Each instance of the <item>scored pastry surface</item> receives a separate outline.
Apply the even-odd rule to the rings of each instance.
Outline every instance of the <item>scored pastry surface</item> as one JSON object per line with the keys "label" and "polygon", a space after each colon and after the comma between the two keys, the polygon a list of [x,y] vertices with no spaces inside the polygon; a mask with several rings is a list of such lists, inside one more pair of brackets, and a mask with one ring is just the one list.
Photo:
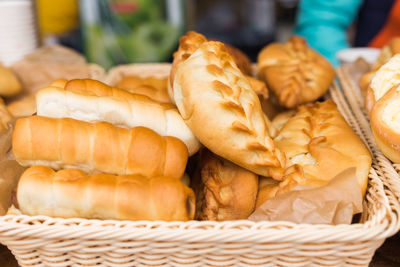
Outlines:
{"label": "scored pastry surface", "polygon": [[271,176],[278,180],[282,178],[285,161],[285,156],[275,146],[269,134],[264,115],[257,95],[252,89],[248,80],[240,71],[222,43],[210,41],[202,44],[198,50],[179,66],[173,84],[175,102],[184,120],[203,144],[216,154],[258,174],[266,176]]}

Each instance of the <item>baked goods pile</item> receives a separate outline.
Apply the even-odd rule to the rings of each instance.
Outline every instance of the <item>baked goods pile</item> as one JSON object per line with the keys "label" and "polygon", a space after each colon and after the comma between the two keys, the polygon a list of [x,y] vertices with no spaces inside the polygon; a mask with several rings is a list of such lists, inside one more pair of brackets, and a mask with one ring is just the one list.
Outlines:
{"label": "baked goods pile", "polygon": [[[168,77],[153,77],[125,76],[111,85],[88,79],[60,79],[46,85],[35,94],[36,115],[20,118],[16,121],[12,142],[15,159],[23,166],[29,167],[21,177],[14,199],[14,204],[23,214],[105,219],[138,220],[226,220],[247,219],[255,209],[270,199],[289,191],[323,186],[344,170],[355,167],[360,191],[365,194],[371,159],[369,151],[340,114],[333,101],[314,102],[326,92],[334,77],[334,71],[327,61],[308,47],[304,40],[294,36],[287,44],[271,44],[260,53],[258,73],[264,82],[252,77],[250,62],[242,52],[217,41],[210,41],[200,34],[191,32],[182,37]],[[283,107],[294,109],[274,117],[264,113],[260,99],[277,98]],[[267,86],[273,91],[268,93]]]}
{"label": "baked goods pile", "polygon": [[371,127],[376,143],[384,155],[395,163],[400,163],[400,120],[398,107],[400,103],[400,78],[400,54],[395,54],[384,64],[380,68],[376,70],[367,88],[367,92],[365,98],[365,106],[369,115]]}

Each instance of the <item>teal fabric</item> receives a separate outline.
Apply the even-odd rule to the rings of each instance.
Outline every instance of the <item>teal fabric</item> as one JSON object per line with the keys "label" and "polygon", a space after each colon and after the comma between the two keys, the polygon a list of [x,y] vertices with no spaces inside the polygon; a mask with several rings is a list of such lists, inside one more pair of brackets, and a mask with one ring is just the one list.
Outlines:
{"label": "teal fabric", "polygon": [[363,0],[302,0],[300,3],[297,15],[297,21],[295,31],[296,34],[306,38],[310,46],[326,57],[334,66],[338,66],[339,62],[335,55],[339,51],[349,47],[347,40],[347,30],[356,17]]}

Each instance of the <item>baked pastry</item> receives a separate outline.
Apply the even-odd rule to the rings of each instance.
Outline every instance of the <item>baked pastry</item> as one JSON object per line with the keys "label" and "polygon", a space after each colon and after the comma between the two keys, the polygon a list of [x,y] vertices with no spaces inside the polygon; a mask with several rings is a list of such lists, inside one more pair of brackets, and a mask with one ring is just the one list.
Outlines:
{"label": "baked pastry", "polygon": [[280,104],[287,108],[293,108],[302,104],[315,101],[327,91],[335,76],[335,70],[325,58],[309,47],[304,39],[298,36],[294,36],[285,44],[273,43],[265,47],[258,55],[258,70],[260,78],[266,82],[267,86],[277,97]]}
{"label": "baked pastry", "polygon": [[373,77],[378,69],[385,64],[396,54],[400,53],[400,37],[395,37],[385,46],[381,49],[381,52],[377,60],[370,71],[364,74],[360,77],[359,84],[360,89],[363,96],[365,98],[367,93],[368,87]]}
{"label": "baked pastry", "polygon": [[193,220],[195,211],[195,197],[193,191],[182,183],[179,179],[164,177],[147,178],[139,175],[125,175],[117,176],[106,174],[98,174],[88,175],[77,169],[67,169],[56,172],[45,166],[34,166],[26,170],[22,175],[18,184],[15,202],[15,206],[20,209],[23,214],[34,216],[39,215],[68,218],[109,219],[128,220],[149,220],[182,221]]}
{"label": "baked pastry", "polygon": [[249,82],[238,68],[222,43],[210,41],[202,44],[199,49],[186,60],[180,64],[176,73],[173,86],[175,102],[185,122],[200,141],[204,145],[214,153],[260,175],[271,177],[278,180],[282,178],[285,165],[285,156],[275,146],[269,134],[265,118],[258,97],[251,87]]}
{"label": "baked pastry", "polygon": [[252,71],[251,62],[248,56],[240,50],[239,49],[227,44],[225,44],[229,54],[231,55],[235,62],[237,66],[241,71],[241,72],[247,76],[252,76]]}
{"label": "baked pastry", "polygon": [[196,194],[196,219],[201,220],[213,220],[217,221],[243,219],[247,219],[254,209],[258,190],[258,176],[255,174],[211,153],[211,152],[204,148],[200,153],[199,163],[192,182],[192,186]]}
{"label": "baked pastry", "polygon": [[171,104],[172,103],[169,97],[167,89],[167,85],[168,79],[166,78],[158,78],[152,77],[142,78],[134,76],[126,76],[117,83],[116,87],[126,90],[132,93],[137,94],[144,95],[158,102],[163,103]]}
{"label": "baked pastry", "polygon": [[368,113],[370,113],[375,103],[382,97],[394,86],[400,83],[400,55],[398,54],[392,57],[389,61],[378,69],[375,75],[374,75],[368,88],[365,100],[365,105]]}
{"label": "baked pastry", "polygon": [[[173,58],[173,62],[171,68],[168,84],[168,93],[170,97],[171,101],[174,101],[172,87],[176,72],[179,65],[188,58],[204,43],[208,41],[206,37],[198,32],[190,31],[185,35],[180,38],[178,50],[174,53]],[[256,79],[252,78],[252,72],[250,59],[242,52],[238,49],[230,45],[226,45],[226,49],[231,56],[236,65],[241,71],[250,81],[255,87],[255,91],[258,92],[265,97],[268,93],[267,89],[262,87],[266,85],[259,84]]]}
{"label": "baked pastry", "polygon": [[101,172],[120,175],[125,174],[136,174],[148,177],[165,176],[181,179],[185,169],[188,157],[187,149],[183,142],[173,137],[162,137],[150,129],[142,127],[137,127],[130,130],[114,126],[108,123],[89,123],[67,118],[57,119],[35,116],[26,118],[21,118],[17,120],[13,134],[12,141],[13,152],[16,160],[23,166],[44,165],[58,170],[62,168],[78,168],[90,173]]}
{"label": "baked pastry", "polygon": [[9,112],[5,105],[3,100],[0,97],[0,132],[9,128],[8,124],[12,119],[13,117]]}
{"label": "baked pastry", "polygon": [[15,95],[19,93],[20,92],[22,88],[20,83],[15,74],[9,69],[0,64],[0,96],[6,97],[10,97]]}
{"label": "baked pastry", "polygon": [[198,151],[201,145],[197,139],[185,123],[175,106],[167,104],[162,104],[142,95],[130,95],[129,100],[125,97],[109,96],[99,96],[91,94],[91,90],[100,84],[94,82],[92,87],[85,90],[67,90],[54,86],[41,89],[36,93],[37,115],[42,116],[56,118],[70,118],[90,122],[97,122],[102,121],[126,128],[131,128],[141,126],[149,128],[163,136],[172,136],[177,138],[184,142],[188,149],[189,155],[192,155]]}
{"label": "baked pastry", "polygon": [[[395,163],[400,164],[400,114],[399,110],[400,100],[400,82],[387,91],[384,95],[379,98],[371,110],[370,117],[371,128],[377,145],[385,156]],[[385,87],[385,85],[381,84],[380,88]]]}
{"label": "baked pastry", "polygon": [[359,183],[361,192],[364,195],[366,191],[368,180],[368,176],[372,161],[370,152],[362,141],[347,123],[337,109],[333,101],[329,100],[324,102],[318,102],[313,105],[308,105],[300,106],[296,114],[287,114],[282,117],[278,117],[281,121],[279,124],[287,118],[287,121],[280,130],[278,135],[274,139],[277,148],[286,154],[288,162],[288,167],[285,172],[285,179],[280,183],[267,178],[260,178],[259,193],[257,203],[257,207],[273,196],[292,190],[303,189],[317,187],[324,185],[342,171],[352,167],[356,167],[356,177]]}

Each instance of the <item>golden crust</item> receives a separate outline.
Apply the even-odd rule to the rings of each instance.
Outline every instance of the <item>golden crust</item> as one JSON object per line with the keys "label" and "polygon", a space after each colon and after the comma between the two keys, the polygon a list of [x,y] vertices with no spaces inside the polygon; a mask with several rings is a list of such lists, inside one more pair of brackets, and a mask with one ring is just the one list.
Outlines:
{"label": "golden crust", "polygon": [[17,119],[12,139],[13,152],[16,159],[22,166],[44,165],[57,169],[75,167],[91,173],[96,172],[102,172],[114,174],[139,174],[147,177],[162,176],[168,176],[180,179],[184,172],[188,157],[188,151],[186,145],[178,139],[170,136],[162,137],[150,129],[142,127],[137,127],[127,130],[105,122],[91,123],[66,118],[60,119],[55,119],[37,116]]}
{"label": "golden crust", "polygon": [[[392,125],[389,124],[383,119],[385,110],[395,99],[399,104],[400,96],[399,90],[400,86],[400,83],[390,89],[387,93],[376,102],[370,114],[371,128],[377,144],[383,154],[395,163],[400,163],[400,133],[396,132]],[[390,115],[395,117],[397,120],[398,109],[394,109]]]}
{"label": "golden crust", "polygon": [[196,219],[201,220],[214,220],[219,221],[228,220],[247,219],[254,209],[258,188],[258,176],[251,172],[215,155],[206,149],[203,149],[200,153],[200,157],[196,173],[195,173],[192,184],[196,194]]}
{"label": "golden crust", "polygon": [[[308,105],[300,106],[296,115],[288,119],[287,123],[282,127],[278,135],[274,139],[276,145],[281,151],[285,153],[289,162],[289,167],[286,171],[284,180],[281,184],[265,187],[260,186],[260,190],[267,191],[258,194],[270,196],[296,188],[320,187],[344,170],[351,167],[356,167],[356,174],[360,187],[362,193],[365,194],[367,186],[369,170],[371,165],[372,159],[369,151],[361,140],[355,133],[338,111],[333,101],[329,100],[324,102],[318,102],[314,105]],[[289,169],[297,164],[303,171]],[[258,201],[257,205],[262,204]]]}
{"label": "golden crust", "polygon": [[110,219],[129,220],[144,220],[185,221],[194,219],[195,207],[195,197],[193,191],[184,185],[179,179],[164,177],[147,178],[139,175],[125,175],[117,176],[106,174],[98,174],[88,175],[79,169],[67,169],[56,172],[45,166],[35,166],[26,170],[21,177],[18,186],[16,203],[23,214],[32,215],[43,215],[67,218]]}
{"label": "golden crust", "polygon": [[335,76],[335,70],[327,60],[309,47],[304,39],[295,35],[287,43],[283,44],[274,43],[269,45],[262,50],[258,56],[258,65],[260,78],[266,82],[269,89],[273,91],[277,96],[280,105],[289,108],[293,108],[299,105],[317,100],[320,97],[327,91]]}
{"label": "golden crust", "polygon": [[175,101],[182,116],[189,127],[203,144],[216,154],[260,175],[271,176],[276,179],[282,179],[285,162],[285,157],[279,150],[275,149],[274,143],[270,137],[263,112],[258,97],[252,89],[249,82],[237,67],[223,44],[219,42],[208,42],[201,45],[199,49],[188,59],[180,65],[176,74],[173,87]]}
{"label": "golden crust", "polygon": [[172,104],[168,94],[167,87],[167,78],[161,78],[149,77],[143,78],[132,76],[127,76],[122,79],[118,83],[115,87],[126,90],[132,93],[137,94],[144,95],[158,102]]}

